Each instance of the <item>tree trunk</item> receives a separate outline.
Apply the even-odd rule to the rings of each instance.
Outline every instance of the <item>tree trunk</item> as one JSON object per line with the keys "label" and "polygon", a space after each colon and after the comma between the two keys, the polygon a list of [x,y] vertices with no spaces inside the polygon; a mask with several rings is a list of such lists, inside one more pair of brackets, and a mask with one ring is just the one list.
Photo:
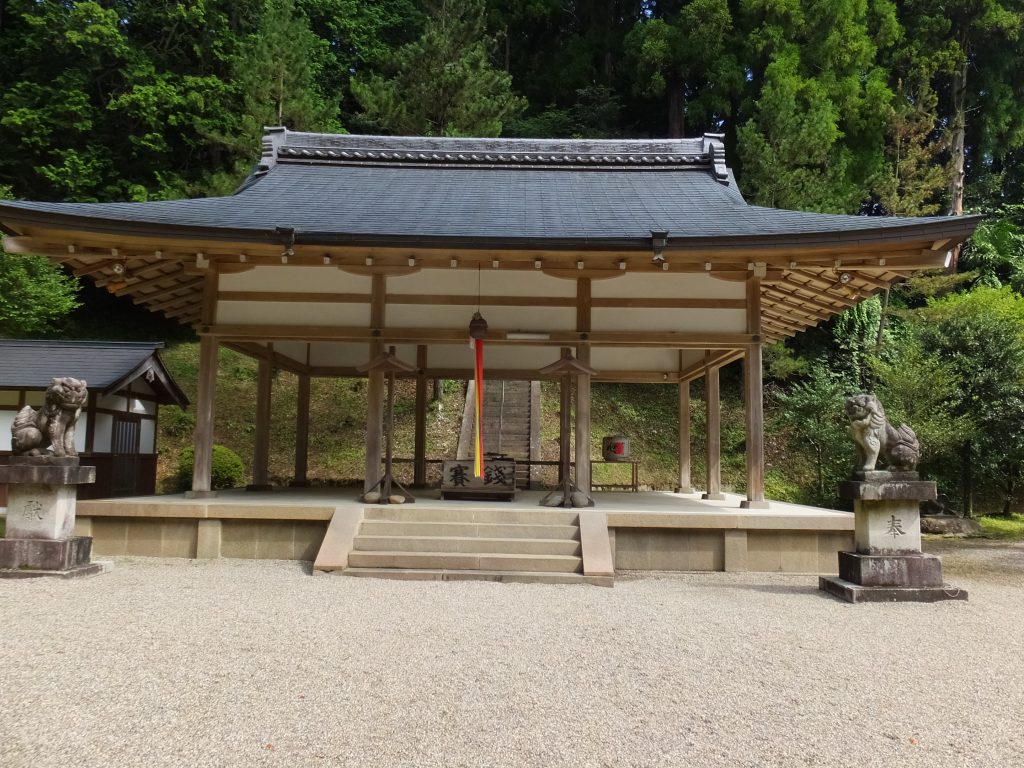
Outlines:
{"label": "tree trunk", "polygon": [[668,87],[668,138],[683,138],[685,129],[683,112],[682,83],[675,80],[670,80]]}
{"label": "tree trunk", "polygon": [[972,452],[971,442],[967,442],[961,451],[962,490],[963,492],[964,516],[970,518],[974,517],[973,502]]}
{"label": "tree trunk", "polygon": [[[949,215],[959,216],[963,214],[965,175],[966,98],[967,90],[967,66],[966,47],[964,48],[965,59],[953,76],[951,83],[952,119],[951,132],[952,175],[950,185],[950,200]],[[948,269],[951,274],[956,272],[960,249],[959,244],[952,249],[952,256]]]}

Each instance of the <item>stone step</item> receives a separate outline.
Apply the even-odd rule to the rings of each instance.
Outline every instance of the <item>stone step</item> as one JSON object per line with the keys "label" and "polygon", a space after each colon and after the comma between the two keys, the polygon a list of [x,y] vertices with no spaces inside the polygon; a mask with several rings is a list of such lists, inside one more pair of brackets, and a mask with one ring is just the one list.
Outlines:
{"label": "stone step", "polygon": [[468,506],[435,508],[417,505],[379,505],[364,507],[364,520],[384,520],[418,522],[455,523],[483,523],[537,525],[576,525],[578,521],[578,513],[570,510],[554,509],[510,509],[498,507],[474,507]]}
{"label": "stone step", "polygon": [[512,571],[574,573],[582,571],[582,556],[554,555],[451,553],[439,552],[353,551],[349,554],[348,566],[356,568],[381,568]]}
{"label": "stone step", "polygon": [[354,548],[358,551],[381,552],[420,552],[472,554],[567,555],[580,556],[580,545],[578,541],[563,539],[499,538],[480,538],[475,536],[459,537],[428,537],[418,536],[368,535],[361,533],[355,539]]}
{"label": "stone step", "polygon": [[406,580],[462,581],[471,580],[510,583],[588,584],[597,586],[614,587],[614,578],[609,576],[587,576],[576,573],[531,572],[521,571],[517,572],[468,569],[464,570],[420,569],[356,568],[350,567],[338,572],[346,576]]}
{"label": "stone step", "polygon": [[472,537],[487,538],[516,539],[578,540],[579,531],[577,525],[541,524],[526,524],[431,522],[380,520],[363,520],[358,535],[377,536]]}

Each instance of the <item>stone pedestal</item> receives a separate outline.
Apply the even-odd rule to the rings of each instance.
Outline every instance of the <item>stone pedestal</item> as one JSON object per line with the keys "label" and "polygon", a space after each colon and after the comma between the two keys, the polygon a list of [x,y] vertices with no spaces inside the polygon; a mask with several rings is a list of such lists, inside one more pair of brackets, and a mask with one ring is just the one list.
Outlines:
{"label": "stone pedestal", "polygon": [[109,570],[109,563],[91,563],[91,537],[73,537],[77,485],[95,482],[95,467],[79,467],[78,458],[34,457],[11,457],[7,466],[0,467],[0,481],[8,484],[6,537],[0,540],[0,578],[24,578],[38,576],[70,577],[91,575]]}
{"label": "stone pedestal", "polygon": [[841,498],[854,500],[856,552],[839,552],[839,576],[819,578],[819,588],[850,602],[885,601],[932,602],[951,599],[967,600],[967,591],[943,586],[940,558],[921,552],[920,502],[937,498],[935,482],[920,481],[916,472],[874,472],[858,473],[855,478],[840,485]]}

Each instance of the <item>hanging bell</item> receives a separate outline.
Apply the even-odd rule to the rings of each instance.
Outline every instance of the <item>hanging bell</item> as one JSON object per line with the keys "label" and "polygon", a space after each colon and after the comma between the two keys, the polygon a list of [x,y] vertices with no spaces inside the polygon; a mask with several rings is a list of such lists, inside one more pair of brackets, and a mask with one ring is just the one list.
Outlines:
{"label": "hanging bell", "polygon": [[481,340],[486,338],[488,330],[488,324],[479,311],[476,311],[473,315],[469,325],[469,335],[471,339]]}

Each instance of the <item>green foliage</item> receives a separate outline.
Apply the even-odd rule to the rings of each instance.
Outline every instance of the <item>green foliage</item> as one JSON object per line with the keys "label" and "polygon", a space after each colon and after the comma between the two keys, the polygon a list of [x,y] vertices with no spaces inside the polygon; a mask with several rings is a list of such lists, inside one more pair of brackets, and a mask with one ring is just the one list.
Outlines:
{"label": "green foliage", "polygon": [[634,91],[642,95],[667,98],[668,136],[680,137],[685,135],[686,126],[692,124],[703,127],[711,126],[729,113],[731,95],[739,90],[742,80],[740,67],[731,50],[734,45],[732,17],[727,0],[693,0],[667,18],[653,18],[640,20],[625,37],[624,44],[627,69],[631,70]]}
{"label": "green foliage", "polygon": [[1024,204],[1003,205],[982,222],[963,249],[960,262],[962,268],[976,272],[978,283],[990,287],[998,287],[1005,284],[1012,285],[1017,292],[1024,291]]}
{"label": "green foliage", "polygon": [[78,306],[76,295],[79,281],[42,257],[28,256],[12,256],[0,251],[0,336],[11,337],[22,337],[40,335],[55,330],[68,314]]}
{"label": "green foliage", "polygon": [[1018,541],[1024,540],[1024,514],[1015,513],[1010,515],[996,516],[983,516],[978,518],[978,522],[981,527],[984,537],[996,539]]}
{"label": "green foliage", "polygon": [[908,88],[900,81],[892,104],[889,109],[886,127],[885,161],[874,181],[873,189],[884,212],[891,215],[910,216],[932,215],[938,212],[940,206],[936,199],[948,182],[949,170],[941,161],[941,153],[947,149],[943,136],[934,136],[938,122],[937,109],[938,99],[927,80],[922,79],[915,88]]}
{"label": "green foliage", "polygon": [[[234,488],[243,485],[245,473],[243,462],[238,454],[223,445],[213,444],[211,468],[212,489],[217,490]],[[191,445],[182,450],[179,455],[178,476],[179,490],[183,491],[191,488],[193,476],[194,449]]]}
{"label": "green foliage", "polygon": [[364,110],[364,120],[384,131],[404,135],[498,136],[506,120],[520,113],[527,103],[512,91],[510,75],[494,67],[490,60],[493,40],[484,33],[484,8],[482,0],[446,0],[427,22],[420,38],[398,49],[385,67],[387,74],[372,74],[352,80],[352,91]]}
{"label": "green foliage", "polygon": [[192,434],[195,426],[195,417],[193,413],[185,410],[177,406],[168,406],[160,410],[160,423],[162,431],[169,436],[180,437]]}
{"label": "green foliage", "polygon": [[776,392],[774,400],[775,412],[770,426],[782,436],[792,457],[809,461],[813,468],[814,485],[803,489],[804,496],[799,500],[832,507],[837,500],[838,483],[849,471],[852,460],[852,447],[843,418],[844,399],[850,393],[843,381],[821,365],[814,365],[805,379],[795,384],[787,391]]}
{"label": "green foliage", "polygon": [[893,96],[884,70],[878,63],[878,49],[892,44],[900,33],[890,4],[884,0],[869,5],[859,0],[814,0],[798,5],[747,0],[742,5],[755,24],[747,39],[752,77],[757,90],[749,118],[738,130],[739,151],[749,195],[757,203],[777,207],[819,211],[852,212],[860,208],[868,183],[882,163],[884,140],[884,115]]}

